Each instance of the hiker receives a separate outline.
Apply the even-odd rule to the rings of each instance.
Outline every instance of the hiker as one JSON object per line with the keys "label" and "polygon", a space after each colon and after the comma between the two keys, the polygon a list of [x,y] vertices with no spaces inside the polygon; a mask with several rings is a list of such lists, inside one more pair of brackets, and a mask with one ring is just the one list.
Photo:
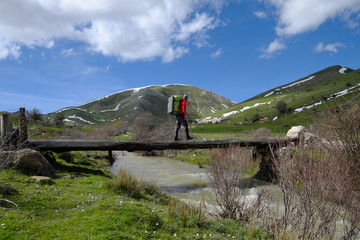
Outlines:
{"label": "hiker", "polygon": [[179,140],[178,135],[179,130],[181,127],[181,125],[183,125],[185,129],[186,139],[189,140],[193,139],[189,134],[187,118],[186,112],[186,108],[188,96],[185,93],[184,95],[180,102],[180,113],[176,113],[176,122],[177,120],[175,132],[174,141],[178,141]]}

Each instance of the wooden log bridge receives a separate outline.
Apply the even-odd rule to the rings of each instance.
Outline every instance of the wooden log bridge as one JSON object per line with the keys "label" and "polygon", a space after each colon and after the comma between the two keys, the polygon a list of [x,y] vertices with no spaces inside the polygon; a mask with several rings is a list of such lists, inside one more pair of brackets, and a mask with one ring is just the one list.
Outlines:
{"label": "wooden log bridge", "polygon": [[112,151],[116,150],[119,151],[142,151],[163,150],[172,149],[176,150],[189,149],[200,149],[223,148],[232,146],[249,147],[254,147],[257,149],[257,153],[261,155],[260,169],[256,177],[265,180],[269,180],[275,176],[270,165],[270,148],[279,146],[279,144],[288,142],[286,138],[275,138],[273,139],[243,140],[226,140],[204,141],[124,141],[94,140],[28,140],[28,144],[33,148],[40,151],[51,150],[56,152],[73,151],[88,151],[92,150],[107,151],[109,152],[109,158],[111,165],[113,162]]}
{"label": "wooden log bridge", "polygon": [[127,141],[120,141],[98,140],[28,140],[28,144],[36,150],[51,150],[60,152],[65,151],[75,151],[98,150],[102,151],[121,150],[132,152],[133,151],[150,151],[154,150],[181,149],[199,149],[222,148],[228,147],[233,145],[243,147],[251,147],[264,148],[270,145],[275,145],[287,140],[278,138],[276,139],[244,140],[225,140],[203,141]]}

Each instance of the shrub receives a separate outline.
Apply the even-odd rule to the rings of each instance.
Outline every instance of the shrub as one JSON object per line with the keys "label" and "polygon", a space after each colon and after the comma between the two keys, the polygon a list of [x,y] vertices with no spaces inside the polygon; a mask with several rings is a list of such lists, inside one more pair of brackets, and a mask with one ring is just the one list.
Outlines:
{"label": "shrub", "polygon": [[[174,122],[170,120],[161,121],[153,116],[151,113],[147,112],[140,114],[135,120],[133,126],[134,131],[135,135],[135,140],[151,140],[162,141],[171,140],[173,136],[174,132],[175,126]],[[180,134],[181,136],[181,131]]]}
{"label": "shrub", "polygon": [[273,153],[273,164],[279,186],[283,194],[284,212],[281,219],[277,219],[271,227],[273,232],[282,232],[291,231],[297,238],[306,239],[333,239],[338,222],[342,219],[343,229],[342,235],[343,239],[353,239],[357,237],[360,231],[360,200],[359,196],[360,178],[360,108],[357,103],[351,103],[346,106],[340,105],[332,108],[318,120],[317,130],[320,141],[309,146],[301,145],[297,147],[287,148],[278,147],[278,151]]}
{"label": "shrub", "polygon": [[285,114],[287,110],[287,104],[283,101],[282,100],[278,102],[275,107],[276,108],[280,115]]}
{"label": "shrub", "polygon": [[254,137],[259,138],[267,138],[271,137],[272,133],[271,129],[265,128],[260,128],[256,130],[255,131],[253,134]]}
{"label": "shrub", "polygon": [[259,120],[260,119],[260,115],[257,113],[255,114],[251,117],[251,123],[253,123]]}
{"label": "shrub", "polygon": [[222,210],[220,214],[222,216],[247,222],[254,221],[258,213],[264,213],[266,205],[263,198],[265,196],[263,192],[259,194],[257,198],[253,203],[246,199],[246,189],[237,187],[240,181],[245,178],[247,171],[253,167],[254,163],[249,151],[240,147],[232,146],[226,149],[216,149],[211,151],[211,158],[209,161],[209,175],[212,188],[215,194],[216,200]]}
{"label": "shrub", "polygon": [[61,152],[63,153],[59,153],[57,156],[58,158],[63,160],[67,162],[68,163],[73,163],[74,161],[74,155],[70,152]]}
{"label": "shrub", "polygon": [[144,197],[143,195],[147,193],[152,195],[157,194],[158,190],[156,186],[152,184],[139,181],[135,176],[131,174],[130,170],[119,169],[118,174],[112,178],[112,179],[107,182],[107,188],[117,193],[119,193],[124,194],[130,197],[139,198]]}
{"label": "shrub", "polygon": [[63,122],[64,118],[65,120],[65,116],[61,111],[60,113],[56,113],[54,117],[54,122],[57,127],[63,126],[64,123]]}
{"label": "shrub", "polygon": [[41,113],[39,109],[33,108],[33,109],[29,111],[29,118],[35,122],[35,123],[40,120],[41,120],[42,116],[41,118]]}

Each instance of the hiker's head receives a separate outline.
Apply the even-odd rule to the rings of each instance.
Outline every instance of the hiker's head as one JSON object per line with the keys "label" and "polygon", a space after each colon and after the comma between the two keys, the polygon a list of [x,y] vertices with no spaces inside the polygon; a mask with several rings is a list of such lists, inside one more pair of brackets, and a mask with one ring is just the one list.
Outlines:
{"label": "hiker's head", "polygon": [[188,99],[188,97],[185,93],[183,96],[183,98]]}

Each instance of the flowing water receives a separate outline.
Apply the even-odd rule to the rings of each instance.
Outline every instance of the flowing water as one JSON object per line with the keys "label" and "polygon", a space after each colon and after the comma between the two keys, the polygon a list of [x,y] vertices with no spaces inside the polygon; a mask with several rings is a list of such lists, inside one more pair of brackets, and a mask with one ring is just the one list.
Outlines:
{"label": "flowing water", "polygon": [[[214,195],[210,185],[207,168],[200,168],[196,165],[193,165],[166,157],[157,157],[139,156],[133,153],[125,152],[117,152],[115,161],[110,170],[115,176],[120,169],[130,170],[131,173],[140,180],[153,183],[158,186],[169,195],[187,203],[189,203],[196,207],[202,204],[201,206],[206,206],[207,211],[211,214],[217,214],[219,209]],[[272,198],[271,206],[282,212],[284,207],[280,204],[282,196],[280,189],[276,186],[265,182],[251,179],[252,180],[243,180],[238,186],[245,194],[245,198],[250,202],[257,199],[259,192],[264,189],[271,194]],[[339,223],[338,230],[341,230],[343,224]],[[335,239],[339,238],[339,232],[337,232]]]}
{"label": "flowing water", "polygon": [[[122,153],[118,152],[117,155],[116,160],[110,170],[115,176],[120,169],[130,170],[131,173],[139,179],[145,181],[154,183],[170,195],[177,198],[182,201],[190,203],[196,206],[201,202],[206,203],[207,209],[215,214],[217,210],[215,197],[209,185],[208,168],[200,168],[196,165],[193,165],[166,157],[157,157],[139,156],[133,153],[126,152]],[[276,187],[261,181],[251,180],[245,180],[240,183],[242,189],[245,189],[245,192],[247,200],[251,201],[256,199],[258,191],[263,188],[271,189],[272,192],[277,191]]]}

